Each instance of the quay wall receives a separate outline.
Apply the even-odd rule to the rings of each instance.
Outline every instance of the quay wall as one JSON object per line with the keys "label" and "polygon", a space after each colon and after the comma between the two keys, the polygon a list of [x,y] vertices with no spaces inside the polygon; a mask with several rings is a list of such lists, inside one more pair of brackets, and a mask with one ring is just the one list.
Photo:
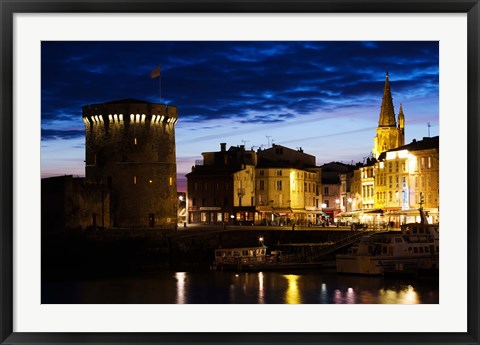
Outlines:
{"label": "quay wall", "polygon": [[214,250],[218,248],[225,248],[255,246],[260,245],[259,238],[263,236],[263,243],[270,249],[279,244],[302,243],[317,243],[337,240],[350,235],[351,231],[333,230],[312,231],[308,230],[283,231],[264,229],[234,230],[224,230],[212,228],[201,231],[147,230],[108,230],[96,232],[70,233],[59,236],[42,237],[42,275],[48,279],[68,279],[73,276],[100,276],[117,275],[146,270],[173,269],[177,267],[186,267],[186,269],[208,269],[214,259]]}

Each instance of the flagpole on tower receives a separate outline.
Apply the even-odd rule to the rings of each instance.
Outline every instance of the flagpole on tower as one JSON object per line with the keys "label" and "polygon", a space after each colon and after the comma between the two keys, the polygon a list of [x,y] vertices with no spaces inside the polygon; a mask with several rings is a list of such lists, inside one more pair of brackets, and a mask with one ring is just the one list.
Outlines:
{"label": "flagpole on tower", "polygon": [[160,104],[162,100],[161,93],[161,70],[160,63],[150,74],[150,78],[153,79],[158,78],[159,80],[159,92]]}

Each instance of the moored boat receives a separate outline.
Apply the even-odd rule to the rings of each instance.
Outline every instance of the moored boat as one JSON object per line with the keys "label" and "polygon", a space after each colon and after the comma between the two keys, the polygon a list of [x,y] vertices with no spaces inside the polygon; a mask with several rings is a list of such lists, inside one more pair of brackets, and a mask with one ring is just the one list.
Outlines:
{"label": "moored boat", "polygon": [[439,230],[438,225],[429,224],[425,215],[422,207],[419,208],[421,223],[409,223],[401,226],[401,232],[396,231],[386,232],[379,232],[367,235],[361,238],[357,245],[351,248],[351,252],[344,254],[338,254],[336,257],[336,268],[338,273],[348,273],[374,275],[408,273],[416,274],[422,271],[437,271],[439,267]]}
{"label": "moored boat", "polygon": [[[290,269],[321,268],[333,268],[335,263],[331,260],[324,260],[320,257],[312,255],[311,249],[316,247],[315,253],[327,246],[331,246],[331,243],[300,243],[296,244],[289,244],[277,245],[277,250],[271,250],[267,253],[267,247],[263,245],[256,247],[222,248],[215,250],[215,259],[212,268],[217,270],[244,271],[281,270]],[[290,250],[294,250],[293,254]]]}

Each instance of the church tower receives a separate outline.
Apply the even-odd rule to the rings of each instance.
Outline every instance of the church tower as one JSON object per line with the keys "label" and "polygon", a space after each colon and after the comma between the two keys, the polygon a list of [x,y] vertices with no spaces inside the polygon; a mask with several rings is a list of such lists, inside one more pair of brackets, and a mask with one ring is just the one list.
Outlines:
{"label": "church tower", "polygon": [[400,111],[398,119],[398,128],[395,115],[393,101],[390,87],[388,71],[387,71],[380,113],[379,122],[376,131],[376,136],[374,139],[374,144],[372,152],[372,156],[377,159],[381,153],[398,147],[404,145],[404,122],[405,122],[402,105],[400,107]]}

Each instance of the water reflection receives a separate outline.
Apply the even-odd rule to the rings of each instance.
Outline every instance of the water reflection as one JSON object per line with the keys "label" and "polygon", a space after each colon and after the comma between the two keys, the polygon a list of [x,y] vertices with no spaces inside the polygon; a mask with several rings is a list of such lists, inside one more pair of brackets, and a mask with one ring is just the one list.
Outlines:
{"label": "water reflection", "polygon": [[328,301],[327,288],[325,283],[322,283],[321,286],[321,291],[320,300],[322,304],[324,304],[328,303]]}
{"label": "water reflection", "polygon": [[355,298],[355,293],[353,289],[354,288],[348,288],[346,295],[346,303],[348,304],[352,304],[356,303]]}
{"label": "water reflection", "polygon": [[288,285],[287,290],[285,294],[285,303],[290,304],[298,304],[302,303],[297,282],[300,276],[296,275],[290,275],[292,274],[288,275],[283,275],[283,277],[287,279]]}
{"label": "water reflection", "polygon": [[177,304],[183,304],[187,303],[186,300],[185,295],[186,297],[185,290],[185,283],[187,275],[185,272],[176,272],[175,277],[177,282],[176,287],[177,290],[176,301]]}
{"label": "water reflection", "polygon": [[391,289],[385,290],[380,288],[378,297],[379,299],[379,303],[388,304],[416,304],[420,303],[418,294],[412,286],[409,285],[399,291],[396,291]]}
{"label": "water reflection", "polygon": [[334,293],[334,303],[337,304],[341,304],[343,303],[342,294],[340,290],[336,289]]}
{"label": "water reflection", "polygon": [[439,295],[438,280],[401,279],[401,280],[372,277],[341,276],[337,274],[306,270],[295,274],[275,272],[239,273],[215,271],[187,272],[152,272],[113,278],[72,281],[42,281],[42,304],[61,303],[65,304],[80,303],[100,304],[105,303],[119,304],[123,303],[182,304],[188,303],[215,304],[299,304],[325,304],[329,303],[344,304],[358,303],[365,304],[400,304],[439,303]]}
{"label": "water reflection", "polygon": [[264,284],[264,277],[263,272],[259,272],[258,275],[258,303],[263,304],[265,303],[265,299]]}

